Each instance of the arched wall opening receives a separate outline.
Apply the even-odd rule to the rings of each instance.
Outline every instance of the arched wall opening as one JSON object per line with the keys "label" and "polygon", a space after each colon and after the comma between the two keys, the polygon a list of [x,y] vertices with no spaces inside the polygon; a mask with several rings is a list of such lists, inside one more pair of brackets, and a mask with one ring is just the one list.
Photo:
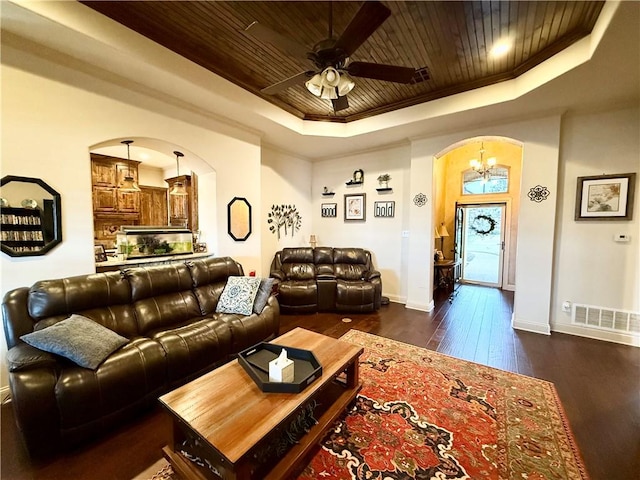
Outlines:
{"label": "arched wall opening", "polygon": [[[434,227],[440,228],[443,224],[450,236],[435,241],[434,248],[440,249],[442,244],[445,258],[454,259],[461,252],[455,252],[456,218],[456,205],[504,204],[505,208],[503,265],[501,275],[501,288],[508,290],[515,290],[518,219],[520,208],[520,190],[521,186],[523,145],[517,140],[511,138],[498,136],[476,136],[459,141],[447,147],[435,155],[433,176],[434,180],[433,217]],[[480,148],[484,150],[482,159],[495,158],[498,165],[508,172],[507,192],[501,193],[463,194],[463,174],[470,169],[470,159],[480,158]]]}
{"label": "arched wall opening", "polygon": [[[522,171],[520,184],[515,281],[514,311],[512,317],[512,327],[537,333],[550,334],[550,317],[553,271],[554,236],[556,227],[561,114],[546,117],[485,127],[427,138],[411,139],[410,200],[418,193],[424,193],[431,204],[431,208],[422,208],[410,203],[409,220],[410,235],[407,256],[412,259],[407,269],[407,308],[429,311],[433,310],[433,265],[434,227],[437,221],[433,204],[437,184],[434,176],[436,159],[460,143],[466,143],[469,139],[493,137],[502,137],[522,145]],[[547,192],[543,199],[534,194],[540,191]]]}
{"label": "arched wall opening", "polygon": [[[88,152],[126,159],[129,152],[130,159],[141,162],[138,166],[138,182],[140,186],[163,188],[167,188],[169,184],[164,180],[179,175],[189,175],[196,174],[198,179],[197,205],[198,209],[198,232],[199,241],[206,243],[208,252],[218,252],[217,200],[216,189],[217,181],[215,169],[204,160],[184,146],[158,139],[145,137],[125,137],[106,140],[93,145],[89,147]],[[128,153],[126,146],[120,143],[124,140],[133,140]],[[174,151],[184,153],[178,163]],[[94,224],[94,232],[100,227]]]}

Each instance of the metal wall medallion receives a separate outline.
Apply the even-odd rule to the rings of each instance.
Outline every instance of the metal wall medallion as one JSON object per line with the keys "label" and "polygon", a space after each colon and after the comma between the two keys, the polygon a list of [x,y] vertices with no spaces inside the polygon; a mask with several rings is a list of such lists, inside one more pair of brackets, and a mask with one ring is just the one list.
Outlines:
{"label": "metal wall medallion", "polygon": [[532,202],[533,201],[539,203],[547,199],[550,193],[550,191],[545,187],[537,185],[528,191],[528,196]]}
{"label": "metal wall medallion", "polygon": [[425,194],[421,193],[415,195],[413,201],[416,206],[421,207],[427,204],[427,198]]}

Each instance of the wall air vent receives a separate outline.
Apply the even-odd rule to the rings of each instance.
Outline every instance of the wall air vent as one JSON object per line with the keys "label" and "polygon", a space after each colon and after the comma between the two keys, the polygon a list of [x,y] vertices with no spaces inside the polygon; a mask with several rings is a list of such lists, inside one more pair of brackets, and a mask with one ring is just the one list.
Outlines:
{"label": "wall air vent", "polygon": [[572,323],[575,325],[602,330],[629,334],[640,337],[640,312],[634,312],[581,304],[573,304]]}

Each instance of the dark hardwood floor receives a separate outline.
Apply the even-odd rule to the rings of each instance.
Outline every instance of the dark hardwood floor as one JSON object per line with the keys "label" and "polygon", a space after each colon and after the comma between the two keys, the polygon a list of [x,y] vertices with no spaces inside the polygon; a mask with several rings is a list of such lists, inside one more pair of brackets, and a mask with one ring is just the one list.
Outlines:
{"label": "dark hardwood floor", "polygon": [[[550,336],[515,331],[510,328],[513,299],[512,293],[482,287],[462,286],[453,303],[446,302],[446,297],[437,299],[435,311],[428,313],[413,311],[393,303],[374,314],[351,314],[349,324],[342,321],[345,315],[329,313],[299,316],[281,316],[281,333],[299,326],[337,338],[353,328],[423,347],[456,357],[553,382],[557,389],[589,473],[594,480],[627,480],[640,478],[640,349],[590,339],[555,333]],[[53,479],[130,480],[162,457],[160,448],[169,442],[170,424],[159,408],[91,444],[46,461],[31,462],[23,448],[15,428],[11,404],[1,408],[1,454],[0,476],[4,479]]]}

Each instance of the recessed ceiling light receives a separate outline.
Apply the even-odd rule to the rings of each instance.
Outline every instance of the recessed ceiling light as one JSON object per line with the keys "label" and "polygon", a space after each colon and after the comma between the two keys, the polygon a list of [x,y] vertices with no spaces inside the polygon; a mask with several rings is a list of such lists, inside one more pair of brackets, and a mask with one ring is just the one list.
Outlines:
{"label": "recessed ceiling light", "polygon": [[494,44],[490,51],[490,55],[494,57],[499,57],[504,55],[511,49],[512,45],[510,41],[506,40],[502,40]]}

